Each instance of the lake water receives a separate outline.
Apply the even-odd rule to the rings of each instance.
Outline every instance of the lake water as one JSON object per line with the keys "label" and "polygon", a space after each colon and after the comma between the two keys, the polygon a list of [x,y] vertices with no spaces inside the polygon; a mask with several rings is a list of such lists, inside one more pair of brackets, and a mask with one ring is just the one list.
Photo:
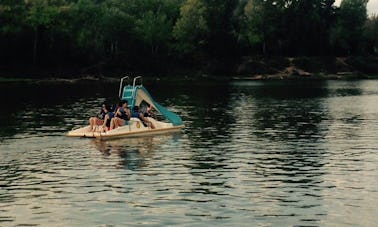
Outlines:
{"label": "lake water", "polygon": [[181,133],[135,139],[125,139],[103,142],[90,139],[68,138],[64,134],[72,128],[86,124],[88,117],[96,114],[102,101],[109,97],[115,101],[118,90],[118,84],[101,85],[97,83],[77,85],[24,85],[0,84],[2,104],[0,120],[0,226],[134,226],[138,225],[155,226],[179,225],[184,226],[377,226],[378,219],[378,80],[363,80],[359,81],[256,82],[204,83],[166,84],[162,81],[144,84],[156,100],[182,116],[186,127]]}

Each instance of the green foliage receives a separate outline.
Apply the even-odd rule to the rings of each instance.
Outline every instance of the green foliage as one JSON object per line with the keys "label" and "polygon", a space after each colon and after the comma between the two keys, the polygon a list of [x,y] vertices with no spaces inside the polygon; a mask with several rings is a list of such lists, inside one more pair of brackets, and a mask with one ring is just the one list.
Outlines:
{"label": "green foliage", "polygon": [[135,5],[139,10],[135,12],[135,28],[134,30],[138,40],[139,40],[150,49],[150,54],[154,56],[158,54],[161,49],[166,49],[169,45],[170,40],[172,40],[172,32],[175,18],[177,17],[179,5],[177,1],[166,1],[162,0],[158,1],[147,0],[143,1],[137,1]]}
{"label": "green foliage", "polygon": [[279,39],[278,32],[279,26],[278,15],[284,16],[282,10],[276,1],[270,0],[267,1],[263,0],[249,0],[246,6],[244,11],[246,19],[245,24],[245,34],[249,43],[252,47],[257,46],[261,46],[261,50],[263,54],[267,54],[267,49],[271,47],[270,43],[273,45],[277,44],[275,40]]}
{"label": "green foliage", "polygon": [[334,0],[309,0],[307,1],[297,1],[290,5],[286,11],[285,9],[285,15],[282,26],[285,27],[285,24],[289,24],[285,32],[288,36],[285,41],[286,46],[284,51],[290,53],[293,55],[326,55],[330,54],[329,49],[329,31],[335,19],[335,7],[333,6]]}
{"label": "green foliage", "polygon": [[103,50],[104,33],[101,27],[101,23],[103,22],[104,10],[101,5],[97,4],[90,0],[80,0],[71,8],[71,18],[73,21],[72,26],[72,30],[75,40],[74,40],[77,48],[82,49],[86,53],[91,50],[94,50],[96,54],[101,53]]}
{"label": "green foliage", "polygon": [[196,66],[214,71],[221,71],[247,55],[284,56],[314,56],[357,54],[378,54],[378,21],[376,16],[368,19],[366,13],[367,0],[342,0],[340,7],[336,7],[333,0],[150,0],[0,0],[0,66],[18,65],[47,67],[56,67],[73,66],[81,68],[106,63],[111,63],[127,70],[142,69],[150,71],[161,70],[166,63],[166,68],[179,64],[191,67]]}
{"label": "green foliage", "polygon": [[367,12],[366,7],[368,0],[343,0],[340,5],[338,13],[337,21],[333,27],[331,33],[331,42],[333,47],[339,52],[346,54],[361,54],[360,52],[363,41],[361,40],[363,32],[363,28],[367,19]]}
{"label": "green foliage", "polygon": [[249,0],[244,8],[244,13],[245,19],[241,21],[241,34],[247,42],[252,50],[257,51],[263,54],[290,55],[322,55],[326,53],[329,46],[329,40],[328,36],[330,27],[334,20],[335,8],[333,5],[334,0],[316,0],[296,1],[284,0],[280,1],[274,0]]}
{"label": "green foliage", "polygon": [[179,44],[177,46],[178,51],[184,54],[191,54],[199,50],[203,47],[206,42],[206,36],[208,35],[209,29],[208,24],[206,18],[207,12],[207,8],[204,0],[187,0],[180,9],[180,17],[177,21],[174,27],[173,33],[174,37],[178,40]]}
{"label": "green foliage", "polygon": [[7,35],[21,32],[24,22],[24,15],[26,11],[25,6],[23,3],[23,0],[9,0],[5,1],[0,2],[0,34]]}
{"label": "green foliage", "polygon": [[61,1],[45,0],[35,0],[33,1],[27,1],[28,14],[27,15],[26,21],[31,27],[36,29],[37,27],[42,26],[46,28],[49,28],[54,22],[56,20],[59,13],[58,4]]}
{"label": "green foliage", "polygon": [[224,59],[233,57],[236,45],[234,32],[233,13],[237,5],[237,1],[233,0],[188,0],[180,7],[180,15],[174,27],[173,34],[177,41],[177,50],[179,54],[184,57],[188,55],[197,59],[215,58]]}
{"label": "green foliage", "polygon": [[367,45],[366,50],[371,54],[378,54],[378,16],[376,15],[375,15],[368,19],[368,20],[365,25],[364,30],[364,35],[366,38]]}

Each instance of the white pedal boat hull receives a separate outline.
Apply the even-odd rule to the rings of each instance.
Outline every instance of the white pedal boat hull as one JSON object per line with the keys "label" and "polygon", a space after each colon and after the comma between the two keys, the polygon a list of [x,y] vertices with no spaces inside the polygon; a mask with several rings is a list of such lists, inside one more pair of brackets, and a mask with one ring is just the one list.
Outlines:
{"label": "white pedal boat hull", "polygon": [[102,140],[106,140],[120,138],[137,137],[153,135],[162,134],[170,132],[180,131],[185,126],[183,125],[175,126],[171,123],[169,123],[158,121],[152,118],[148,118],[152,123],[155,127],[154,129],[144,126],[140,120],[136,118],[131,118],[127,125],[111,130],[104,132],[97,131],[95,132],[90,131],[90,126],[88,126],[73,130],[67,133],[67,137],[77,137],[94,138]]}

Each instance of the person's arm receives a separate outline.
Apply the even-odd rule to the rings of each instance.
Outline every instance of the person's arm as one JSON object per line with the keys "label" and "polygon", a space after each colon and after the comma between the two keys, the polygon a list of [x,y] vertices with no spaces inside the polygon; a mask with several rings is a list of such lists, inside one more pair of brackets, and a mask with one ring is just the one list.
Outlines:
{"label": "person's arm", "polygon": [[154,109],[152,105],[147,109],[147,111],[148,115],[153,118],[156,118],[156,116],[154,112],[153,113],[153,109]]}
{"label": "person's arm", "polygon": [[144,122],[148,122],[146,120],[148,119],[145,118],[143,113],[139,113],[139,119]]}
{"label": "person's arm", "polygon": [[97,118],[103,120],[103,116],[102,118],[103,114],[102,116],[103,112],[103,110],[101,110],[99,114],[98,113]]}
{"label": "person's arm", "polygon": [[120,117],[122,115],[120,111],[121,108],[118,108],[115,114],[115,117]]}

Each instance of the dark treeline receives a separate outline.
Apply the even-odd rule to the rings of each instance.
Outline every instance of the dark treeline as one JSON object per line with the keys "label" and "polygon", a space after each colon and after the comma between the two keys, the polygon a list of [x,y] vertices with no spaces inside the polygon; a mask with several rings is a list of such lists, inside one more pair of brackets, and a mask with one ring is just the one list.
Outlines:
{"label": "dark treeline", "polygon": [[98,70],[160,72],[168,72],[172,69],[188,69],[227,72],[230,65],[235,65],[245,56],[337,56],[378,55],[378,16],[367,17],[366,7],[368,0],[343,0],[340,6],[334,6],[334,0],[0,0],[0,66],[3,70],[27,68],[72,69],[94,68]]}

